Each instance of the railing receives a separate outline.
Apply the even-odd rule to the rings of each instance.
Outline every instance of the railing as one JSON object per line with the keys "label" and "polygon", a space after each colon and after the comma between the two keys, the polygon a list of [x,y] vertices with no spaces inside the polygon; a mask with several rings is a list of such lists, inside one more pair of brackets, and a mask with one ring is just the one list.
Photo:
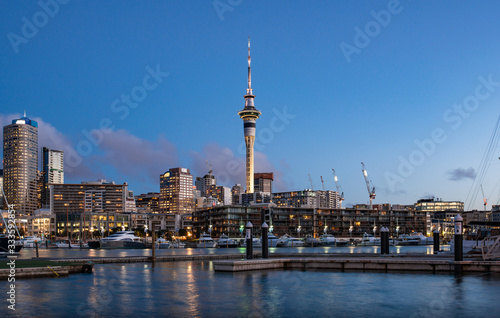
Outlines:
{"label": "railing", "polygon": [[481,249],[483,260],[498,258],[500,258],[500,235],[496,236],[494,236],[486,237],[483,241],[481,247]]}

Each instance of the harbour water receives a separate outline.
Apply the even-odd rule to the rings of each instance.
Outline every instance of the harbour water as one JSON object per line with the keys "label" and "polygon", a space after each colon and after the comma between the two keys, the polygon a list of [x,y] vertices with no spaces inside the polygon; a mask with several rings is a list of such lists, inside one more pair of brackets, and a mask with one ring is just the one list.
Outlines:
{"label": "harbour water", "polygon": [[[30,317],[223,317],[498,317],[500,306],[498,299],[500,292],[500,275],[483,273],[457,277],[446,274],[351,272],[316,270],[299,271],[291,270],[271,270],[233,273],[214,272],[211,261],[187,261],[179,262],[134,263],[120,264],[96,264],[93,274],[76,274],[64,277],[16,280],[16,312],[7,310],[7,301],[0,309],[1,316]],[[151,250],[61,250],[40,250],[41,257],[58,257],[95,256],[108,257],[128,255],[141,256],[150,255]],[[237,253],[244,254],[244,249],[173,249],[158,251],[160,255],[177,255]],[[334,248],[327,248],[329,253],[350,251],[354,253],[373,252],[377,247]],[[279,252],[325,253],[323,248],[273,249]],[[398,251],[406,253],[428,253],[429,246],[407,246]],[[2,281],[0,287],[1,292],[7,290],[9,283]],[[23,257],[29,258],[33,250],[24,250]]]}
{"label": "harbour water", "polygon": [[[114,257],[137,256],[152,256],[152,249],[98,249],[60,248],[58,249],[39,249],[39,257],[44,258],[68,258],[91,257]],[[355,247],[310,247],[288,248],[270,248],[269,253],[298,253],[311,254],[316,253],[320,254],[339,253],[357,254],[358,253],[380,253],[380,246],[359,246]],[[244,257],[247,254],[245,248],[232,248],[228,249],[224,248],[188,248],[184,249],[156,249],[156,255],[179,255],[218,254],[240,254]],[[422,245],[420,246],[390,246],[390,254],[397,254],[408,253],[417,254],[433,254],[433,245]],[[19,257],[22,259],[29,259],[36,256],[35,249],[24,249]],[[440,250],[449,251],[450,247],[446,245]],[[254,248],[254,252],[260,252],[262,248]]]}

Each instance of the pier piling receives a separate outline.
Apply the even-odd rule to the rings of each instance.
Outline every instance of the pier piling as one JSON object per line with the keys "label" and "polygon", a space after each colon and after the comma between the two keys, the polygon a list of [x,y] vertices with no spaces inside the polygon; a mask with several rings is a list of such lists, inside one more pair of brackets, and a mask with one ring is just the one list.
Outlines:
{"label": "pier piling", "polygon": [[439,232],[438,230],[434,230],[433,235],[433,244],[434,254],[437,254],[440,250],[440,241]]}
{"label": "pier piling", "polygon": [[268,237],[268,233],[269,227],[265,221],[262,225],[262,258],[265,259],[269,258],[269,254]]}
{"label": "pier piling", "polygon": [[253,259],[253,239],[252,232],[253,224],[249,221],[246,225],[246,259]]}

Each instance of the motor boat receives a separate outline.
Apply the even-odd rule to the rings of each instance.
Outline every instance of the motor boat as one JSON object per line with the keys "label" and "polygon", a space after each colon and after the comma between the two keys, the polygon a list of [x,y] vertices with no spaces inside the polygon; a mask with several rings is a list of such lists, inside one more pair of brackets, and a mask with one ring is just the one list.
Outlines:
{"label": "motor boat", "polygon": [[432,245],[434,240],[433,241],[433,237],[428,237],[424,236],[421,232],[416,232],[418,233],[413,233],[408,236],[412,239],[418,239],[419,241],[419,245]]}
{"label": "motor boat", "polygon": [[410,235],[405,234],[401,234],[395,241],[395,245],[404,246],[415,245],[419,245],[420,243],[420,239],[415,237],[411,237]]}
{"label": "motor boat", "polygon": [[233,239],[232,239],[227,236],[228,235],[222,234],[219,239],[217,243],[217,246],[221,248],[233,248],[238,247],[238,242]]}
{"label": "motor boat", "polygon": [[173,246],[171,242],[163,238],[158,238],[155,243],[155,247],[159,249],[166,249],[173,248]]}
{"label": "motor boat", "polygon": [[374,246],[381,245],[381,241],[380,238],[377,238],[373,235],[365,232],[363,235],[361,242],[358,244],[361,246]]}
{"label": "motor boat", "polygon": [[337,241],[335,237],[331,234],[324,234],[320,236],[320,241],[323,246],[335,246]]}
{"label": "motor boat", "polygon": [[310,235],[307,235],[304,242],[305,242],[304,246],[305,245],[309,247],[313,247],[320,246],[321,244],[320,240]]}
{"label": "motor boat", "polygon": [[0,234],[0,255],[7,255],[18,254],[23,247],[23,245],[20,241],[15,241],[14,248],[12,252],[11,250],[12,245],[9,245],[9,240],[8,235],[2,234]]}
{"label": "motor boat", "polygon": [[113,248],[119,249],[123,248],[128,249],[143,249],[147,247],[143,239],[135,235],[133,231],[120,231],[107,237],[101,239],[101,248],[106,249],[115,249]]}
{"label": "motor boat", "polygon": [[185,248],[185,246],[186,244],[182,242],[178,239],[172,242],[172,247],[175,248]]}
{"label": "motor boat", "polygon": [[304,245],[304,241],[298,238],[293,237],[287,234],[286,234],[280,238],[277,244],[277,247],[301,247]]}
{"label": "motor boat", "polygon": [[216,245],[215,241],[211,238],[210,234],[207,234],[203,233],[200,237],[197,243],[197,247],[200,248],[215,248],[216,246]]}
{"label": "motor boat", "polygon": [[35,248],[37,243],[39,247],[40,247],[42,243],[42,239],[36,236],[28,236],[21,240],[21,241],[23,244],[24,248]]}
{"label": "motor boat", "polygon": [[87,243],[81,242],[81,246],[79,241],[73,241],[63,240],[65,241],[60,241],[55,243],[55,246],[58,248],[87,248],[89,247]]}

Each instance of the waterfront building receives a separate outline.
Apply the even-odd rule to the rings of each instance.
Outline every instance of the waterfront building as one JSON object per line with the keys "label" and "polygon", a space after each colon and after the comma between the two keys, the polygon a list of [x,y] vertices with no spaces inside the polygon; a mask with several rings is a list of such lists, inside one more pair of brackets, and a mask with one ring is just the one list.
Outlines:
{"label": "waterfront building", "polygon": [[500,222],[500,205],[492,205],[491,220],[494,222]]}
{"label": "waterfront building", "polygon": [[193,226],[196,237],[205,231],[207,234],[211,225],[212,237],[217,237],[224,232],[231,237],[241,237],[245,234],[241,231],[248,221],[252,222],[254,236],[259,237],[261,233],[262,218],[269,224],[275,235],[280,236],[286,234],[303,237],[307,235],[319,236],[326,232],[337,237],[346,237],[361,238],[364,233],[374,233],[374,228],[378,236],[380,227],[389,227],[391,237],[399,233],[424,232],[426,228],[426,212],[414,211],[396,211],[360,210],[348,208],[342,209],[319,209],[312,207],[270,207],[266,204],[258,206],[228,206],[216,207],[199,210],[193,213]]}
{"label": "waterfront building", "polygon": [[242,184],[236,184],[232,187],[231,191],[232,197],[232,205],[241,205],[240,196],[243,192],[244,194],[244,190],[243,186],[240,185]]}
{"label": "waterfront building", "polygon": [[267,172],[269,173],[255,173],[254,176],[254,192],[263,192],[272,193],[272,182],[274,181],[274,177],[272,172]]}
{"label": "waterfront building", "polygon": [[435,212],[447,211],[448,212],[455,212],[455,215],[460,212],[464,212],[464,203],[459,201],[443,201],[439,198],[430,198],[428,199],[422,199],[417,201],[414,205],[415,212],[416,211],[426,212],[426,216],[427,224],[426,233],[430,235],[432,233],[433,227],[432,220],[435,216]]}
{"label": "waterfront building", "polygon": [[35,211],[38,205],[37,194],[38,151],[38,122],[27,118],[25,114],[22,118],[13,120],[11,124],[3,127],[3,161],[4,175],[3,180],[5,195],[5,199],[9,204],[13,204],[18,213],[30,215]]}
{"label": "waterfront building", "polygon": [[242,193],[240,196],[240,200],[239,200],[242,206],[252,205],[264,203],[269,203],[272,201],[272,197],[271,193],[267,192],[254,192],[252,193]]}
{"label": "waterfront building", "polygon": [[279,207],[293,207],[297,208],[304,207],[317,207],[317,194],[314,190],[306,189],[301,191],[294,191],[273,193],[273,199],[272,197],[273,202]]}
{"label": "waterfront building", "polygon": [[190,173],[189,169],[185,168],[172,168],[160,176],[160,213],[168,213],[179,214],[192,213],[194,209],[193,177]]}
{"label": "waterfront building", "polygon": [[317,191],[316,192],[316,207],[319,208],[329,208],[327,209],[341,208],[341,202],[340,197],[337,191],[325,190],[319,190]]}
{"label": "waterfront building", "polygon": [[135,198],[136,206],[139,210],[140,208],[148,210],[152,213],[159,213],[159,201],[160,193],[152,192],[150,192],[146,194],[142,194],[135,196]]}
{"label": "waterfront building", "polygon": [[51,238],[55,237],[56,233],[56,215],[51,212],[49,208],[42,208],[34,211],[32,215],[27,218],[27,235],[31,236],[35,235],[39,237]]}
{"label": "waterfront building", "polygon": [[211,170],[210,173],[205,175],[204,177],[196,177],[195,183],[196,189],[200,191],[200,195],[207,198],[212,196],[213,197],[217,196],[216,195],[216,180],[215,176],[211,174]]}
{"label": "waterfront building", "polygon": [[219,202],[223,205],[231,205],[232,203],[232,195],[231,190],[229,187],[221,186],[217,186],[216,191],[216,196]]}
{"label": "waterfront building", "polygon": [[50,209],[56,216],[56,231],[58,236],[66,236],[68,230],[74,236],[78,236],[80,232],[85,233],[97,230],[108,233],[110,228],[130,228],[130,213],[126,213],[126,201],[128,194],[128,187],[127,183],[121,184],[116,184],[103,179],[93,182],[83,182],[80,184],[52,184],[49,186],[50,190]]}
{"label": "waterfront building", "polygon": [[254,97],[251,85],[251,68],[250,45],[250,37],[248,40],[248,73],[247,77],[248,85],[245,97],[245,108],[237,113],[244,122],[244,133],[246,149],[246,193],[250,193],[254,192],[254,145],[256,129],[256,121],[262,113],[256,109],[254,105]]}
{"label": "waterfront building", "polygon": [[42,207],[48,207],[50,203],[50,197],[49,184],[64,184],[64,152],[59,150],[53,150],[43,147],[42,150],[42,180],[41,199],[41,203]]}
{"label": "waterfront building", "polygon": [[3,190],[3,169],[0,169],[0,211],[2,208],[4,203]]}

